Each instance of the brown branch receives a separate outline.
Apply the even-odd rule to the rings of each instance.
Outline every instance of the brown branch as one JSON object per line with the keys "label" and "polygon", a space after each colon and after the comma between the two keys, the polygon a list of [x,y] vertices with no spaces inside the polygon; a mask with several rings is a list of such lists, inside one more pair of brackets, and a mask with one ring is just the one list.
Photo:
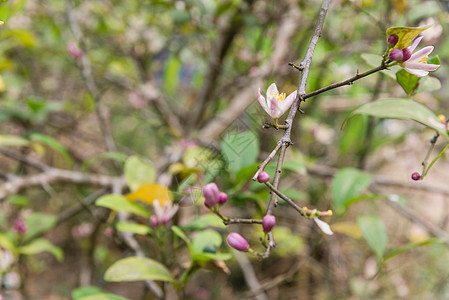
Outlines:
{"label": "brown branch", "polygon": [[220,74],[222,70],[224,59],[231,48],[234,39],[242,28],[243,22],[243,16],[250,9],[253,2],[253,0],[247,0],[234,14],[230,19],[225,29],[224,29],[216,51],[213,52],[213,56],[210,62],[206,77],[205,78],[205,82],[197,99],[190,115],[188,128],[192,129],[199,125],[207,107],[207,104],[213,100],[213,94]]}
{"label": "brown branch", "polygon": [[294,201],[283,194],[276,188],[268,182],[266,182],[265,185],[278,196],[285,201],[303,216],[305,216],[306,215],[303,209],[297,205]]}
{"label": "brown branch", "polygon": [[[83,79],[89,92],[94,100],[95,106],[95,110],[101,132],[105,142],[108,151],[116,151],[117,149],[112,134],[111,125],[106,117],[101,104],[101,94],[96,84],[92,74],[92,69],[90,61],[86,51],[85,39],[77,21],[74,8],[71,0],[67,0],[66,2],[69,25],[74,35],[76,40],[84,54],[80,58],[80,66]],[[115,163],[113,164],[119,169],[119,164]]]}
{"label": "brown branch", "polygon": [[[287,146],[287,144],[282,144],[280,151],[280,155],[279,156],[272,187],[277,190],[278,186],[279,186],[280,176],[282,171],[282,167],[284,159]],[[277,207],[277,194],[275,193],[271,193],[270,199],[267,207],[266,214],[272,214],[273,207]],[[271,185],[268,181],[267,184],[271,186]]]}
{"label": "brown branch", "polygon": [[266,166],[274,157],[282,145],[283,144],[279,142],[276,146],[275,148],[265,160],[258,166],[258,170],[257,171],[253,177],[253,181],[257,180],[258,175],[264,170]]}
{"label": "brown branch", "polygon": [[56,182],[68,182],[76,184],[84,184],[108,187],[113,187],[117,185],[124,185],[125,181],[123,177],[118,177],[98,174],[84,173],[76,171],[72,171],[48,167],[47,170],[38,174],[20,177],[15,177],[0,186],[0,200],[4,199],[8,196],[16,193],[23,189],[35,186],[47,185]]}
{"label": "brown branch", "polygon": [[359,73],[356,75],[346,80],[332,84],[330,85],[314,91],[310,93],[304,94],[302,97],[303,101],[306,100],[306,99],[336,88],[347,85],[351,85],[356,81],[360,79],[375,73],[379,71],[387,69],[390,66],[385,63],[382,63],[381,65],[368,71],[364,73]]}
{"label": "brown branch", "polygon": [[28,157],[24,155],[8,149],[6,148],[0,147],[0,153],[6,156],[26,164],[32,167],[41,171],[45,171],[49,169],[50,168],[46,165],[36,160],[31,159]]}

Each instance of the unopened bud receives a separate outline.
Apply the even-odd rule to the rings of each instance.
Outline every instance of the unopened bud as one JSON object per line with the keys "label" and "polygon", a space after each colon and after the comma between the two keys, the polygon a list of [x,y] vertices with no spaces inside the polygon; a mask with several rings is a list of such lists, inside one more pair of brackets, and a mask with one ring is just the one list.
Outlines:
{"label": "unopened bud", "polygon": [[13,226],[13,230],[17,232],[18,233],[22,234],[26,234],[27,233],[27,229],[26,225],[22,219],[18,218],[15,222]]}
{"label": "unopened bud", "polygon": [[226,193],[222,192],[220,192],[219,195],[218,200],[219,204],[223,204],[227,202],[228,198],[228,195]]}
{"label": "unopened bud", "polygon": [[73,43],[68,43],[67,46],[67,50],[73,58],[78,59],[83,56],[83,52]]}
{"label": "unopened bud", "polygon": [[414,181],[418,181],[421,177],[421,175],[417,172],[413,172],[415,173],[412,173],[411,177]]}
{"label": "unopened bud", "polygon": [[409,60],[411,56],[411,52],[409,48],[406,48],[402,50],[403,57],[402,59],[404,62],[408,60],[408,58]]}
{"label": "unopened bud", "polygon": [[270,176],[267,172],[263,171],[258,175],[257,180],[258,182],[263,183],[268,182],[270,180]]}
{"label": "unopened bud", "polygon": [[227,238],[227,243],[233,248],[239,251],[245,252],[246,251],[249,249],[249,244],[246,240],[245,238],[244,238],[239,234],[235,232],[233,232],[229,234]]}
{"label": "unopened bud", "polygon": [[152,215],[150,218],[150,222],[153,227],[156,228],[159,226],[159,221],[156,215]]}
{"label": "unopened bud", "polygon": [[394,35],[390,35],[388,38],[388,41],[387,41],[390,47],[394,47],[397,43],[399,41],[399,37],[398,36],[393,34]]}
{"label": "unopened bud", "polygon": [[403,58],[403,51],[400,49],[394,49],[390,52],[389,57],[390,59],[394,61],[397,60],[402,60]]}
{"label": "unopened bud", "polygon": [[276,224],[276,220],[275,216],[267,214],[267,216],[266,214],[262,220],[262,223],[263,231],[267,233],[268,232],[270,232],[275,225]]}
{"label": "unopened bud", "polygon": [[204,204],[208,207],[212,207],[216,206],[219,202],[219,195],[220,193],[218,188],[216,184],[214,183],[210,183],[205,185],[202,189],[203,197],[204,195],[205,200]]}

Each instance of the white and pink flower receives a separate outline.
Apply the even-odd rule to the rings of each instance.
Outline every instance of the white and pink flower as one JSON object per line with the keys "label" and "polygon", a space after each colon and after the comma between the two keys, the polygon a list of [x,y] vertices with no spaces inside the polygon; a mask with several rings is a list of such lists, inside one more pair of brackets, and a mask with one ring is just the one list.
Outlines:
{"label": "white and pink flower", "polygon": [[278,89],[275,83],[272,83],[268,88],[266,94],[266,98],[261,95],[261,92],[259,88],[257,95],[257,98],[260,104],[270,117],[274,120],[277,126],[277,121],[292,105],[296,99],[297,91],[293,92],[286,97],[286,93],[279,93]]}

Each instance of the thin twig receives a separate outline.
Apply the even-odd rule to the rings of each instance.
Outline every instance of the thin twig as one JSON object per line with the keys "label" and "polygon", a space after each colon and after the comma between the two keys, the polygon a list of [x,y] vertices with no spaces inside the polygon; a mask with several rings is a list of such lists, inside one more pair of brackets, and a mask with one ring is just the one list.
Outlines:
{"label": "thin twig", "polygon": [[45,171],[49,169],[50,168],[46,165],[36,160],[30,158],[24,155],[8,149],[6,148],[0,147],[0,153],[6,156],[14,159],[30,166],[41,171]]}
{"label": "thin twig", "polygon": [[[92,74],[92,70],[90,61],[86,52],[86,47],[83,34],[76,19],[75,10],[71,0],[66,1],[68,20],[69,18],[69,25],[74,35],[77,42],[84,53],[80,58],[80,65],[84,81],[89,92],[93,98],[95,103],[95,109],[100,129],[108,151],[116,151],[117,149],[112,135],[110,123],[103,113],[101,103],[101,94],[96,84]],[[114,165],[119,168],[118,164],[114,161]]]}
{"label": "thin twig", "polygon": [[278,196],[285,201],[303,216],[307,216],[306,215],[303,209],[297,205],[294,201],[283,194],[276,188],[268,182],[266,182],[265,185]]}
{"label": "thin twig", "polygon": [[[284,159],[287,146],[287,144],[282,144],[280,151],[280,155],[279,156],[277,165],[274,178],[273,181],[273,185],[272,185],[274,189],[277,189],[279,185],[280,177],[282,171],[282,167]],[[266,214],[272,214],[273,207],[277,207],[277,194],[275,193],[271,193],[270,199],[266,210]]]}
{"label": "thin twig", "polygon": [[258,175],[264,170],[266,166],[274,157],[282,145],[283,144],[279,142],[274,149],[266,159],[258,166],[258,170],[257,171],[253,177],[253,181],[257,180]]}
{"label": "thin twig", "polygon": [[356,75],[346,80],[332,84],[330,85],[314,91],[310,93],[304,94],[302,97],[303,100],[307,100],[306,99],[317,95],[336,88],[347,85],[351,85],[356,81],[360,79],[375,73],[379,71],[384,70],[388,68],[388,64],[383,63],[377,67],[363,73],[359,73]]}

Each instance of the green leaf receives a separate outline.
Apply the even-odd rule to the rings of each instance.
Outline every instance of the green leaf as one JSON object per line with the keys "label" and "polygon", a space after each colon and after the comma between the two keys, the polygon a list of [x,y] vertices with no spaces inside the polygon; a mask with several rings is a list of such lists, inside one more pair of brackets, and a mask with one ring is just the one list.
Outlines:
{"label": "green leaf", "polygon": [[126,298],[116,295],[107,293],[105,293],[99,288],[94,286],[86,286],[88,287],[84,287],[78,288],[72,291],[72,299],[75,300],[128,300],[130,299]]}
{"label": "green leaf", "polygon": [[181,225],[182,229],[187,230],[201,230],[207,227],[212,227],[225,228],[226,226],[224,225],[222,220],[217,216],[214,214],[210,213],[208,214],[202,215],[186,224],[182,226]]}
{"label": "green leaf", "polygon": [[20,207],[23,207],[28,205],[29,203],[29,199],[26,197],[22,195],[14,194],[16,195],[12,195],[7,198],[6,201],[11,204],[16,205]]}
{"label": "green leaf", "polygon": [[182,230],[182,229],[177,226],[173,225],[171,228],[171,229],[175,235],[182,239],[187,245],[192,256],[193,256],[194,252],[192,245],[192,244],[189,239]]}
{"label": "green leaf", "polygon": [[116,225],[117,230],[123,232],[130,232],[135,234],[146,235],[150,233],[151,233],[151,229],[148,226],[125,221],[121,221],[123,222],[118,222]]}
{"label": "green leaf", "polygon": [[11,135],[0,135],[0,146],[28,146],[30,142],[27,140],[19,136]]}
{"label": "green leaf", "polygon": [[14,253],[16,251],[16,247],[14,241],[7,235],[1,232],[0,233],[0,247],[10,251]]}
{"label": "green leaf", "polygon": [[149,218],[150,216],[149,212],[143,207],[137,204],[130,201],[125,197],[121,195],[108,194],[101,197],[96,200],[96,205],[104,207],[121,212],[128,212],[133,213],[137,215]]}
{"label": "green leaf", "polygon": [[409,46],[414,39],[422,32],[427,29],[431,27],[433,25],[427,25],[429,26],[415,27],[394,27],[388,28],[386,32],[386,35],[387,41],[389,36],[394,34],[398,36],[399,40],[398,43],[391,49],[396,48],[403,49]]}
{"label": "green leaf", "polygon": [[444,128],[438,126],[440,123],[434,113],[425,106],[412,100],[406,99],[384,99],[364,104],[353,111],[352,111],[343,123],[342,128],[343,128],[350,118],[357,114],[364,114],[382,118],[405,119],[414,120],[436,131],[447,140],[449,140],[449,136],[447,132]]}
{"label": "green leaf", "polygon": [[100,161],[106,160],[108,159],[117,161],[123,163],[127,160],[127,156],[125,154],[118,152],[105,152],[107,153],[102,153],[98,155],[92,157],[86,161],[82,164],[81,169],[82,171],[86,171],[91,165]]}
{"label": "green leaf", "polygon": [[125,179],[132,192],[133,191],[137,190],[141,185],[154,182],[156,179],[156,172],[154,168],[151,164],[147,163],[137,156],[133,155],[128,158],[125,163],[124,169],[124,173]]}
{"label": "green leaf", "polygon": [[[441,63],[438,55],[435,56],[426,60],[428,64],[433,64],[440,65]],[[433,72],[435,71],[430,71]]]}
{"label": "green leaf", "polygon": [[418,92],[432,92],[441,89],[441,82],[438,78],[429,76],[426,76],[420,80],[420,84],[419,87]]}
{"label": "green leaf", "polygon": [[71,295],[73,300],[79,300],[80,298],[89,296],[103,293],[103,291],[99,288],[95,286],[87,286],[85,287],[81,287],[76,289],[72,291]]}
{"label": "green leaf", "polygon": [[52,243],[45,239],[41,238],[32,241],[28,244],[19,248],[19,252],[22,254],[27,255],[33,255],[38,254],[44,252],[50,252],[58,261],[62,261],[63,257],[63,253],[62,249],[52,244]]}
{"label": "green leaf", "polygon": [[384,257],[384,262],[400,254],[418,247],[430,245],[438,243],[444,243],[444,241],[440,239],[432,238],[430,238],[430,239],[419,242],[411,243],[404,246],[395,250],[388,252]]}
{"label": "green leaf", "polygon": [[35,212],[30,215],[24,220],[27,228],[27,232],[24,237],[24,241],[29,241],[35,236],[46,232],[53,228],[57,222],[57,217],[53,215],[46,214]]}
{"label": "green leaf", "polygon": [[205,253],[207,248],[212,248],[217,249],[221,246],[222,242],[222,237],[217,231],[210,229],[199,232],[197,235],[196,235],[192,243],[193,250],[195,254],[201,253]]}
{"label": "green leaf", "polygon": [[228,163],[230,169],[233,174],[237,174],[239,170],[255,163],[259,152],[259,144],[257,136],[253,132],[249,131],[240,132],[234,131],[229,131],[220,142],[222,152],[225,158]]}
{"label": "green leaf", "polygon": [[203,252],[205,253],[197,253],[192,256],[192,260],[196,262],[200,262],[202,263],[214,260],[230,260],[228,259],[232,258],[232,254],[228,253],[209,253]]}
{"label": "green leaf", "polygon": [[375,253],[379,259],[381,259],[386,249],[387,245],[388,238],[386,229],[382,221],[378,217],[374,216],[362,216],[357,219],[357,223],[362,232],[363,235],[368,244]]}
{"label": "green leaf", "polygon": [[401,86],[405,92],[409,97],[415,93],[418,87],[418,82],[420,81],[420,77],[414,75],[409,73],[403,69],[396,73],[396,77],[397,81]]}
{"label": "green leaf", "polygon": [[175,283],[175,280],[167,268],[163,265],[157,261],[149,258],[141,257],[127,257],[129,258],[122,259],[114,263],[106,272],[104,277],[106,281],[134,281],[149,280],[166,281],[170,282]]}
{"label": "green leaf", "polygon": [[79,300],[129,300],[129,298],[127,298],[120,296],[108,293],[99,293],[101,294],[97,294],[84,297],[80,298],[77,299]]}
{"label": "green leaf", "polygon": [[331,191],[335,205],[336,205],[338,213],[343,213],[350,202],[354,198],[358,197],[369,186],[371,179],[371,175],[362,172],[356,169],[350,168],[344,168],[335,174],[331,187]]}
{"label": "green leaf", "polygon": [[53,138],[47,135],[42,134],[38,133],[35,133],[30,135],[30,140],[47,146],[59,153],[64,159],[69,167],[70,169],[73,165],[73,161],[70,155],[63,145]]}

